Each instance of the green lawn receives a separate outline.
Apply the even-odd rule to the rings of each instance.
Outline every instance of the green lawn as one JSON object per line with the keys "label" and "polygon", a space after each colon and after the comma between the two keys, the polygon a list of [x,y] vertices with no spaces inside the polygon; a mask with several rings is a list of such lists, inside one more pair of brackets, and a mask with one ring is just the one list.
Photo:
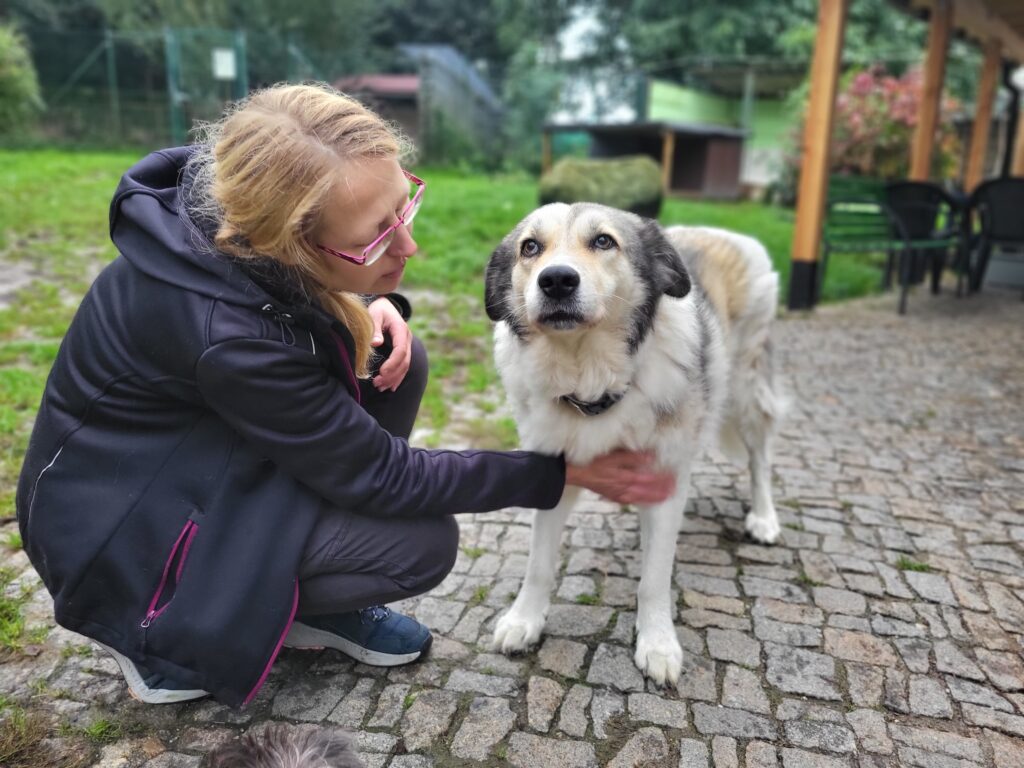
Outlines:
{"label": "green lawn", "polygon": [[[34,412],[48,371],[71,316],[97,269],[116,255],[107,235],[107,207],[120,175],[139,156],[128,152],[0,151],[0,270],[29,270],[35,277],[0,314],[0,518],[13,514],[13,490]],[[423,422],[439,430],[447,423],[452,390],[482,397],[477,405],[482,417],[472,426],[474,441],[504,445],[514,442],[514,431],[506,420],[488,418],[497,404],[481,396],[496,379],[490,357],[489,324],[482,307],[482,273],[490,252],[504,234],[536,204],[536,181],[526,176],[481,176],[434,168],[417,169],[428,182],[426,202],[415,231],[422,251],[407,272],[407,287],[443,294],[443,302],[418,308],[413,322],[416,332],[425,338],[432,360],[432,380],[424,405]],[[661,218],[664,223],[707,224],[753,234],[765,243],[783,277],[787,275],[792,212],[750,203],[710,203],[668,200]],[[824,291],[826,300],[866,293],[877,288],[879,267],[850,255],[833,260]]]}

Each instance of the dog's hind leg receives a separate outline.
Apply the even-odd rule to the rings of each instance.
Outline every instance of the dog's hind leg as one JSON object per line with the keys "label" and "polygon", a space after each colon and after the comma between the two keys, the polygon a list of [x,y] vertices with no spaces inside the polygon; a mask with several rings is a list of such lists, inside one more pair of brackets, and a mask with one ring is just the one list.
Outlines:
{"label": "dog's hind leg", "polygon": [[676,684],[680,674],[683,656],[672,620],[671,589],[678,533],[682,523],[689,479],[688,471],[677,479],[677,490],[671,499],[660,504],[644,507],[640,510],[642,558],[641,578],[637,603],[637,630],[635,663],[646,676],[659,685]]}
{"label": "dog's hind leg", "polygon": [[524,651],[539,640],[544,626],[557,571],[562,531],[569,514],[579,494],[579,489],[573,486],[567,486],[559,503],[553,510],[538,510],[534,512],[530,549],[526,574],[521,588],[510,610],[500,618],[495,627],[492,648],[507,654]]}
{"label": "dog's hind leg", "polygon": [[785,403],[775,390],[771,367],[771,348],[766,339],[746,370],[746,380],[741,382],[741,386],[734,389],[736,402],[739,432],[748,453],[751,487],[751,509],[746,518],[745,528],[749,535],[758,542],[769,544],[776,542],[781,530],[772,498],[771,485],[772,468],[771,459],[771,447],[777,423],[785,408]]}

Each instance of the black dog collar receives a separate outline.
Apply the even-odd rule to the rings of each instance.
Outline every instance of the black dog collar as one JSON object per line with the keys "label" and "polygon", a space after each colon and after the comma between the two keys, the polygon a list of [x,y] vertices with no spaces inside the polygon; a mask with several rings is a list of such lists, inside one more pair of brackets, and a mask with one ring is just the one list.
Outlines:
{"label": "black dog collar", "polygon": [[617,393],[606,392],[597,401],[583,401],[577,398],[573,395],[562,395],[559,399],[575,408],[580,413],[587,416],[594,416],[602,414],[621,400],[627,392],[625,390]]}

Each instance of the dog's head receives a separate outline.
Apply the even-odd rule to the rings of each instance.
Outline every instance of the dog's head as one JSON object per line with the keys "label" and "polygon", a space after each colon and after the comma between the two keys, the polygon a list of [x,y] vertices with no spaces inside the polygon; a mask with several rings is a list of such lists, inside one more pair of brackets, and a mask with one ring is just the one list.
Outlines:
{"label": "dog's head", "polygon": [[685,296],[691,288],[690,277],[679,255],[666,239],[658,223],[620,210],[589,203],[565,204],[555,203],[537,209],[517,225],[492,254],[486,270],[485,302],[488,315],[493,321],[506,321],[521,338],[530,329],[547,332],[593,327],[609,321],[626,326],[634,349],[647,333],[660,295]]}

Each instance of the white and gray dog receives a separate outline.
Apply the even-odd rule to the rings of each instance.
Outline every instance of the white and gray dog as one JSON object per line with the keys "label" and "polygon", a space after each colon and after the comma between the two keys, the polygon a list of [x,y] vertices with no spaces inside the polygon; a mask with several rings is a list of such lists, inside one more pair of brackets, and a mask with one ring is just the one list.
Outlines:
{"label": "white and gray dog", "polygon": [[[753,501],[744,525],[756,541],[772,544],[781,533],[771,495],[770,442],[784,407],[773,378],[770,334],[777,307],[778,277],[762,244],[751,238],[722,230],[681,227],[661,228],[656,222],[597,204],[549,204],[528,215],[494,250],[486,270],[486,308],[495,325],[495,358],[525,449],[564,455],[578,465],[618,448],[653,451],[658,465],[677,474],[676,494],[664,503],[639,508],[642,555],[637,614],[635,663],[656,684],[677,683],[683,656],[672,621],[671,596],[672,571],[693,460],[719,435],[727,452],[748,456]],[[562,530],[579,491],[569,486],[555,510],[535,513],[526,578],[512,608],[497,621],[493,646],[507,653],[523,651],[540,640],[556,575]]]}
{"label": "white and gray dog", "polygon": [[237,740],[221,745],[208,755],[205,765],[209,768],[366,768],[359,758],[347,734],[338,730],[312,726],[295,726],[283,724],[273,724],[259,732],[245,734]]}

